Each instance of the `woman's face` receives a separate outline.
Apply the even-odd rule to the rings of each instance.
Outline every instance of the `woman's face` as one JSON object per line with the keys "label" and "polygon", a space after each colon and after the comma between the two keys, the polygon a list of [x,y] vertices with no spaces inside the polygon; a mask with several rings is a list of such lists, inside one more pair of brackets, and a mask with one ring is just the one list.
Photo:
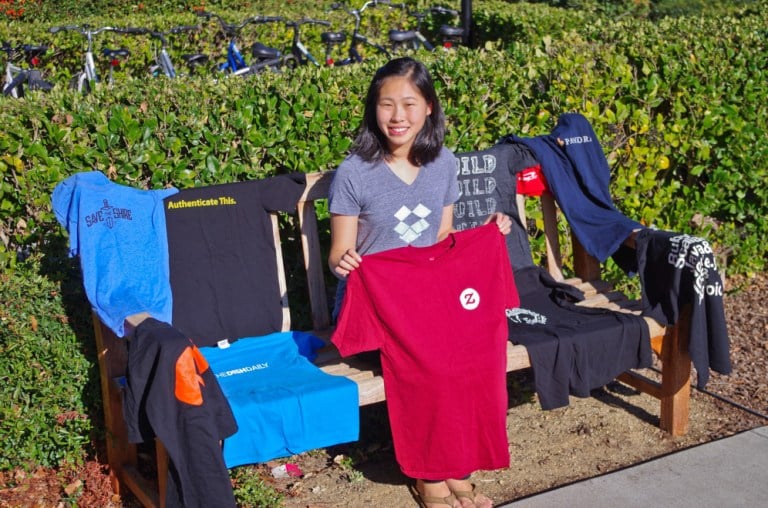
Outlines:
{"label": "woman's face", "polygon": [[394,155],[400,157],[407,157],[410,151],[411,146],[424,125],[427,117],[432,111],[431,104],[427,103],[419,90],[413,85],[408,77],[400,76],[391,76],[384,80],[380,89],[376,109],[377,125],[386,138],[390,152]]}

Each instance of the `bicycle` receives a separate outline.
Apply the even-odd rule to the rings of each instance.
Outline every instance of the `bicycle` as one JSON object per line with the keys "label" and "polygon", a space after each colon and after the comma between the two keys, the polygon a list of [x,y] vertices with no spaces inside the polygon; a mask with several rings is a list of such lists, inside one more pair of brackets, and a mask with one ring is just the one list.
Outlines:
{"label": "bicycle", "polygon": [[[62,31],[74,31],[79,33],[86,38],[86,46],[83,61],[83,69],[76,74],[70,81],[69,88],[87,94],[91,92],[93,88],[100,80],[94,59],[93,48],[93,37],[103,32],[110,31],[120,33],[131,33],[129,29],[116,28],[109,26],[94,28],[87,24],[82,25],[74,25],[56,26],[49,29],[50,33],[55,34]],[[113,74],[114,70],[120,65],[120,59],[130,55],[130,51],[124,48],[115,49],[103,48],[101,53],[109,60],[109,84],[114,81]]]}
{"label": "bicycle", "polygon": [[[33,67],[40,65],[40,57],[48,51],[48,45],[34,45],[28,44],[13,46],[7,41],[3,41],[0,49],[6,53],[7,59],[5,73],[5,80],[2,91],[3,95],[18,98],[25,97],[24,85],[30,90],[38,90],[47,91],[53,88],[53,84],[43,79],[41,72]],[[25,68],[13,63],[17,59],[23,59],[30,68]]]}
{"label": "bicycle", "polygon": [[373,49],[378,53],[390,58],[391,56],[388,50],[383,46],[370,40],[360,32],[360,28],[363,12],[369,8],[385,2],[381,0],[369,0],[362,5],[359,9],[349,8],[346,4],[338,3],[333,3],[329,10],[344,10],[348,14],[354,18],[354,26],[349,46],[347,50],[347,57],[341,60],[335,60],[332,56],[336,48],[345,42],[346,38],[345,32],[323,32],[321,35],[321,41],[326,45],[325,56],[326,65],[333,66],[343,66],[355,63],[359,63],[363,61],[363,57],[357,47],[364,45]]}
{"label": "bicycle", "polygon": [[220,15],[200,10],[197,15],[207,19],[216,18],[224,35],[229,38],[226,61],[217,66],[218,70],[230,76],[235,75],[241,76],[254,73],[268,67],[278,67],[284,60],[282,52],[275,48],[269,47],[259,42],[254,43],[251,48],[251,56],[257,61],[249,66],[238,47],[237,38],[238,34],[242,28],[249,24],[261,24],[282,22],[284,18],[273,16],[256,16],[250,17],[238,24],[232,24],[225,21]]}
{"label": "bicycle", "polygon": [[388,37],[392,47],[392,52],[398,52],[409,49],[416,50],[423,48],[429,51],[434,51],[435,47],[420,31],[423,21],[428,15],[430,11],[411,11],[404,3],[394,4],[390,4],[388,0],[378,0],[381,2],[385,2],[393,8],[397,8],[402,10],[408,15],[416,18],[416,28],[409,30],[390,29],[388,33]]}
{"label": "bicycle", "polygon": [[[155,62],[149,69],[150,73],[154,78],[162,75],[172,79],[178,77],[177,71],[167,50],[168,46],[167,36],[188,32],[197,31],[201,28],[198,24],[190,26],[178,26],[165,31],[157,31],[144,28],[127,28],[123,29],[125,33],[136,34],[146,34],[159,41],[159,47],[155,47]],[[189,71],[190,75],[195,74],[198,67],[207,63],[209,59],[205,54],[198,53],[194,54],[181,55]]]}
{"label": "bicycle", "polygon": [[[406,10],[407,14],[416,18],[416,27],[411,30],[398,30],[394,29],[389,31],[388,36],[394,52],[410,49],[411,50],[417,50],[423,48],[429,51],[435,51],[435,46],[420,32],[423,21],[426,17],[438,15],[459,17],[458,11],[440,6],[431,7],[423,11],[410,11],[405,4],[392,4],[392,8],[400,8]],[[442,24],[438,32],[441,38],[441,44],[444,48],[449,49],[455,45],[462,43],[464,36],[464,28],[446,24]]]}
{"label": "bicycle", "polygon": [[[465,43],[466,31],[464,27],[447,24],[441,24],[438,32],[441,38],[442,46],[446,49],[450,49],[457,45],[462,45]],[[442,6],[434,6],[429,9],[431,14],[445,17],[460,18],[460,14],[458,11]]]}
{"label": "bicycle", "polygon": [[312,64],[316,66],[320,66],[318,60],[313,56],[302,42],[300,38],[300,26],[306,24],[311,24],[330,27],[332,25],[328,21],[309,18],[304,18],[298,21],[290,21],[286,22],[286,26],[292,28],[293,33],[290,53],[292,58],[286,61],[289,67],[291,66]]}
{"label": "bicycle", "polygon": [[107,48],[102,48],[101,54],[108,60],[109,70],[108,79],[107,81],[110,85],[114,83],[114,71],[119,68],[121,63],[121,59],[126,58],[130,56],[130,51],[124,48],[115,49]]}

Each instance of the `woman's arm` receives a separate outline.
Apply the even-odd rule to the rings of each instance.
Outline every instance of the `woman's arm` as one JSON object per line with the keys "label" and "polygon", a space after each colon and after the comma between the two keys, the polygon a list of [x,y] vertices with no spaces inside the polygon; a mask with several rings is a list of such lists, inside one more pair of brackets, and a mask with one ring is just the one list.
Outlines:
{"label": "woman's arm", "polygon": [[437,240],[440,241],[444,239],[451,233],[455,231],[453,226],[454,210],[454,204],[444,206],[441,219]]}
{"label": "woman's arm", "polygon": [[357,268],[362,260],[356,250],[358,217],[346,215],[332,214],[330,219],[331,231],[331,244],[328,262],[330,268],[333,274],[339,278],[344,278],[348,276],[351,271]]}

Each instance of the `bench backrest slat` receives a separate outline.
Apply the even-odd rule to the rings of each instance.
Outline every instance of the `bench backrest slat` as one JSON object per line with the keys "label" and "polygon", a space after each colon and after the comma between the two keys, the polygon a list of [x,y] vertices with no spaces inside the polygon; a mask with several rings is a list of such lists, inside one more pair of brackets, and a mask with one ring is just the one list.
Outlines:
{"label": "bench backrest slat", "polygon": [[[313,327],[316,332],[328,331],[331,324],[326,284],[326,260],[322,258],[317,216],[314,201],[327,198],[334,171],[307,173],[307,186],[297,206],[303,254],[306,272]],[[563,273],[561,247],[559,237],[557,219],[558,208],[552,195],[546,192],[538,199],[542,212],[546,247],[547,269],[555,279],[561,281],[565,279]],[[588,255],[574,238],[574,270],[581,279],[590,281],[599,279],[600,267],[599,263]],[[521,220],[525,225],[525,196],[517,194],[517,205]],[[285,273],[281,265],[279,272],[283,284],[285,281]],[[276,248],[280,254],[281,244],[276,240]],[[278,259],[283,259],[279,254]]]}
{"label": "bench backrest slat", "polygon": [[547,269],[554,279],[560,281],[564,280],[564,276],[562,272],[562,260],[557,223],[557,208],[553,196],[549,193],[545,192],[541,197],[541,206],[543,218],[547,260]]}
{"label": "bench backrest slat", "polygon": [[273,239],[275,249],[277,266],[278,282],[282,312],[282,320],[281,331],[289,331],[291,327],[290,307],[288,299],[288,286],[285,274],[285,270],[279,224],[279,217],[273,213],[270,217],[272,225]]}

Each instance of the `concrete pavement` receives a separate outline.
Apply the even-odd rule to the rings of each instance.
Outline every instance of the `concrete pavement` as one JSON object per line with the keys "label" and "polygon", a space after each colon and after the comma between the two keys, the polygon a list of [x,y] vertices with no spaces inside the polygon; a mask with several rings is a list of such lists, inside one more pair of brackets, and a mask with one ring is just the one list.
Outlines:
{"label": "concrete pavement", "polygon": [[620,508],[747,508],[768,506],[768,425],[677,452],[611,473],[557,488],[509,503],[498,504],[496,508]]}

